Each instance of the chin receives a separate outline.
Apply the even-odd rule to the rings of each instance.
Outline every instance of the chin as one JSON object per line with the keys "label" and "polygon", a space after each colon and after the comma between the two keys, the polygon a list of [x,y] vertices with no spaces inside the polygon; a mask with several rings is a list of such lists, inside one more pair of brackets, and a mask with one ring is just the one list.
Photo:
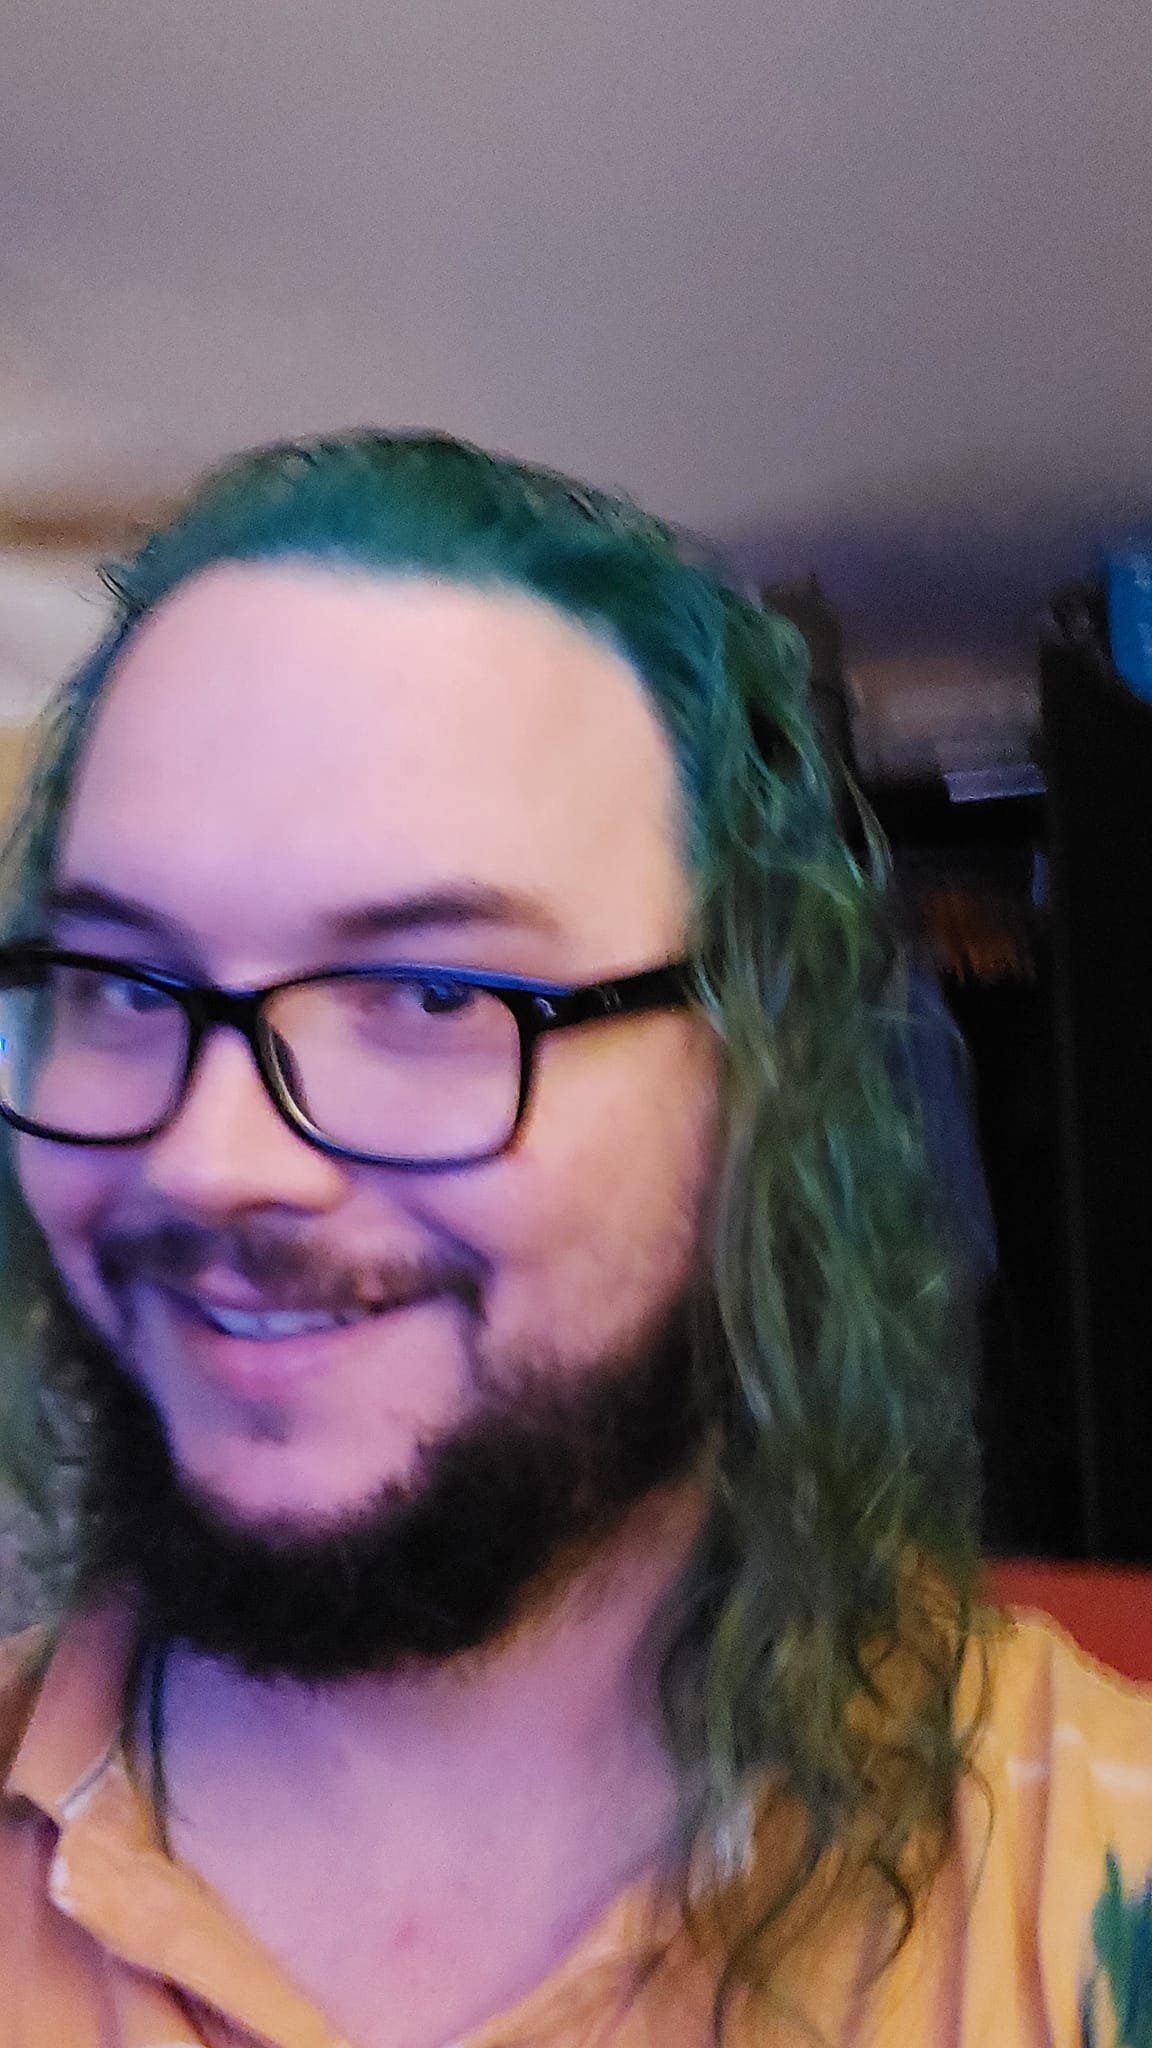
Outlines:
{"label": "chin", "polygon": [[66,1387],[86,1413],[87,1472],[78,1519],[87,1587],[128,1586],[142,1599],[155,1641],[181,1641],[256,1675],[323,1681],[445,1660],[495,1642],[572,1563],[609,1539],[635,1505],[691,1467],[706,1432],[685,1318],[675,1311],[657,1341],[563,1375],[535,1359],[508,1363],[498,1390],[470,1401],[449,1373],[404,1413],[394,1387],[379,1407],[360,1376],[357,1400],[254,1401],[178,1373],[128,1371],[90,1331],[74,1330]]}
{"label": "chin", "polygon": [[329,1449],[297,1447],[256,1430],[222,1454],[217,1444],[208,1455],[169,1439],[175,1479],[180,1489],[199,1500],[223,1521],[258,1536],[261,1530],[304,1537],[360,1520],[391,1488],[402,1489],[411,1476],[416,1456],[414,1445],[389,1465],[377,1455],[370,1470],[361,1458],[334,1459]]}

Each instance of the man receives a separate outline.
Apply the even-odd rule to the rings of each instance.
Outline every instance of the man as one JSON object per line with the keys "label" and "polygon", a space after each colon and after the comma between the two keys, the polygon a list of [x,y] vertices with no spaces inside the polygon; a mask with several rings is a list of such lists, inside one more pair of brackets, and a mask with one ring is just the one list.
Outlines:
{"label": "man", "polygon": [[750,2042],[1074,2044],[1138,2038],[1152,1832],[1152,1709],[1036,1627],[1000,1634],[974,1622],[974,1468],[961,1344],[912,1120],[898,1100],[879,893],[838,838],[794,636],[680,557],[671,535],[627,506],[442,438],[359,434],[266,450],[226,469],[116,577],[117,623],[62,701],[9,851],[0,1102],[13,1141],[6,1298],[10,1457],[82,1466],[71,1510],[72,1582],[57,1628],[11,1645],[0,1736],[0,2043],[7,2048],[263,2043],[299,2048]]}

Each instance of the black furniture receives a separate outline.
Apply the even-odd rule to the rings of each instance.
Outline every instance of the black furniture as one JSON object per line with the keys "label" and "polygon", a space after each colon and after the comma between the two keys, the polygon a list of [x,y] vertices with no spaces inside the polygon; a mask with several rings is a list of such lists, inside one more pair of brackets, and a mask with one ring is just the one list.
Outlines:
{"label": "black furniture", "polygon": [[[928,1087],[948,1099],[929,1103],[941,1176],[969,1213],[968,1246],[982,1291],[977,1397],[985,1476],[985,1542],[999,1554],[1075,1559],[1109,1554],[1096,1506],[1102,1489],[1081,1354],[1076,1339],[1061,1128],[1066,1072],[1057,1055],[1059,1007],[1047,884],[1049,819],[1041,778],[1032,772],[981,779],[987,794],[960,802],[942,774],[926,771],[915,776],[887,774],[864,781],[862,790],[886,834],[893,860],[894,907],[926,980],[934,980],[968,1050],[968,1088],[948,1081],[945,1059]],[[827,747],[862,782],[852,751],[851,695],[843,669],[839,621],[818,580],[809,578],[767,588],[763,600],[801,628],[812,656],[814,704]],[[990,1208],[995,1237],[994,1271],[981,1251]],[[983,1188],[973,1164],[972,1119],[983,1164]],[[849,800],[844,823],[854,826]]]}
{"label": "black furniture", "polygon": [[1109,1559],[1146,1562],[1152,1559],[1152,1012],[1152,706],[1135,695],[1111,669],[1100,592],[1086,586],[1059,594],[1041,659],[1043,736],[1049,794],[1056,1040],[1064,1221],[1087,1554]]}
{"label": "black furniture", "polygon": [[1046,899],[1047,813],[1042,795],[955,803],[942,780],[873,783],[867,791],[891,846],[898,905],[913,944],[929,961],[969,1054],[972,1096],[996,1241],[996,1264],[982,1295],[977,1404],[985,1477],[985,1544],[997,1554],[1074,1559],[1097,1555],[1096,1537],[1086,1514],[1086,1483],[1065,1232],[1050,907]]}

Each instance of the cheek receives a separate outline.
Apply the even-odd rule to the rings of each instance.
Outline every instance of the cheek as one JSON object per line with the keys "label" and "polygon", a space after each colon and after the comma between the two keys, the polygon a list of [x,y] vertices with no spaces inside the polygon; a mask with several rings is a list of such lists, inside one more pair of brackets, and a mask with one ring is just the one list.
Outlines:
{"label": "cheek", "polygon": [[717,1122],[717,1062],[715,1037],[692,1019],[651,1020],[655,1027],[627,1061],[600,1058],[590,1032],[583,1046],[554,1041],[541,1065],[530,1115],[515,1151],[472,1176],[463,1175],[425,1192],[439,1223],[474,1245],[490,1264],[489,1310],[493,1323],[506,1321],[565,1348],[580,1328],[610,1336],[648,1319],[686,1282],[696,1252],[712,1173]]}
{"label": "cheek", "polygon": [[91,1256],[91,1239],[102,1218],[115,1202],[126,1171],[123,1160],[77,1148],[52,1145],[23,1135],[18,1141],[16,1155],[17,1178],[26,1203],[44,1235],[61,1274],[91,1307],[96,1304],[99,1286]]}

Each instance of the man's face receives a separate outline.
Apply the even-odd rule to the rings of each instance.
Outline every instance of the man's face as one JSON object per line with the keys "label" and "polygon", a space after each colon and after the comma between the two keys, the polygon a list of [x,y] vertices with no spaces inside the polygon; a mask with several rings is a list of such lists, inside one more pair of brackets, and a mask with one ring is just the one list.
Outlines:
{"label": "man's face", "polygon": [[[458,965],[576,983],[624,974],[682,954],[689,910],[672,753],[628,663],[571,621],[519,595],[299,568],[219,567],[180,589],[132,639],[102,704],[66,818],[57,870],[57,942],[232,987],[254,987],[336,965],[406,962]],[[414,1483],[424,1452],[464,1432],[529,1370],[564,1395],[607,1366],[622,1370],[649,1351],[691,1280],[709,1176],[715,1112],[715,1041],[699,1015],[673,1010],[559,1033],[540,1042],[530,1115],[513,1149],[483,1166],[424,1174],[346,1163],[309,1146],[278,1117],[237,1034],[213,1033],[177,1121],[142,1147],[89,1150],[22,1139],[20,1176],[71,1295],[154,1405],[181,1477],[235,1526],[311,1529],[354,1518],[390,1486]],[[315,1328],[253,1338],[218,1327],[221,1310],[316,1309]],[[326,1323],[327,1308],[354,1296],[364,1313]],[[179,1273],[163,1269],[166,1241],[183,1245]]]}

